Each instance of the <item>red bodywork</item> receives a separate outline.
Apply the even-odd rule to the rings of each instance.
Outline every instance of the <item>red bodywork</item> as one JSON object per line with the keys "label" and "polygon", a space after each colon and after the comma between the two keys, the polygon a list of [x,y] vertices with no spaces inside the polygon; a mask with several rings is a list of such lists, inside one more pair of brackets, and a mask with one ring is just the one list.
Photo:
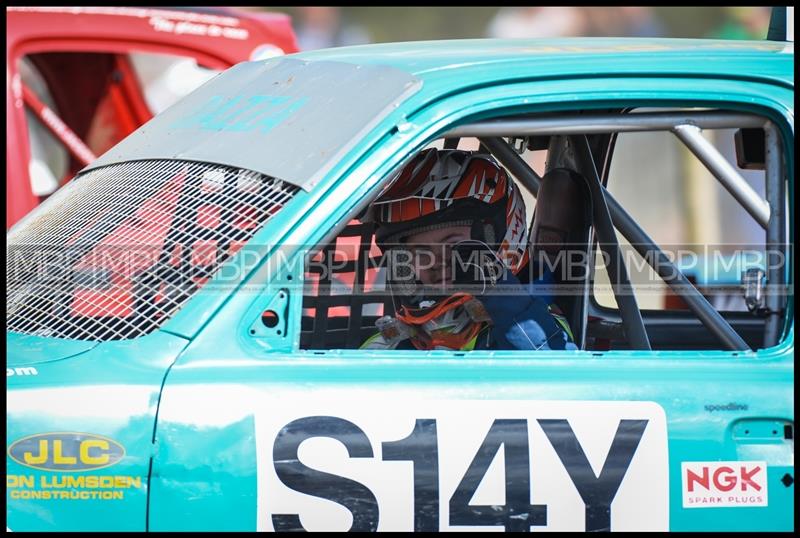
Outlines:
{"label": "red bodywork", "polygon": [[[70,152],[69,171],[61,182],[68,180],[94,156],[100,155],[152,117],[127,55],[132,52],[166,54],[191,58],[204,67],[225,69],[236,63],[249,60],[260,47],[279,47],[286,54],[299,51],[289,17],[283,14],[243,12],[224,8],[169,9],[118,7],[77,7],[27,8],[7,8],[7,229],[42,201],[32,191],[28,165],[31,155],[25,110],[31,110]],[[49,87],[59,115],[54,115],[35,93],[23,83],[19,73],[19,63],[23,57],[29,58]]]}

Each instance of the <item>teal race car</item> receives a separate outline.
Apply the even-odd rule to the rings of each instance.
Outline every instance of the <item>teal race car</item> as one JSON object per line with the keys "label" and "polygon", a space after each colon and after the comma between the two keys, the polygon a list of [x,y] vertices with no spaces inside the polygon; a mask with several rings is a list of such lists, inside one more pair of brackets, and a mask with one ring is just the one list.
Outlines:
{"label": "teal race car", "polygon": [[[7,524],[11,531],[500,530],[788,531],[794,529],[794,256],[794,42],[577,38],[554,40],[472,40],[370,45],[308,52],[232,66],[144,125],[90,165],[7,234]],[[577,350],[363,349],[396,308],[368,210],[398,179],[397,171],[427,147],[489,153],[509,171],[527,206],[529,279],[551,298]]]}

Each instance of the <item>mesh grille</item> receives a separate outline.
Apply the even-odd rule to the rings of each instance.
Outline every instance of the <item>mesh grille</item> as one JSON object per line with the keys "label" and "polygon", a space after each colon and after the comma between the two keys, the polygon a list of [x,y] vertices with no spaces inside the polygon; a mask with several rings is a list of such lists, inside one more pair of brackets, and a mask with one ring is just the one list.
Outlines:
{"label": "mesh grille", "polygon": [[275,178],[246,170],[202,163],[168,160],[148,160],[111,165],[84,173],[56,193],[48,202],[7,236],[7,329],[14,332],[49,337],[102,341],[135,338],[155,330],[168,320],[248,239],[297,192],[298,188]]}

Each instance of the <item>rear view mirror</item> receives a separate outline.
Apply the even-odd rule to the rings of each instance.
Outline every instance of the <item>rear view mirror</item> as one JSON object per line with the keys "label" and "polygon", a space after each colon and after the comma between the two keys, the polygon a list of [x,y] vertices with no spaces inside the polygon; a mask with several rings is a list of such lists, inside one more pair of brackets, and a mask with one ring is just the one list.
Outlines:
{"label": "rear view mirror", "polygon": [[737,130],[734,136],[737,162],[739,168],[750,170],[765,170],[765,139],[764,130],[759,128],[744,128]]}

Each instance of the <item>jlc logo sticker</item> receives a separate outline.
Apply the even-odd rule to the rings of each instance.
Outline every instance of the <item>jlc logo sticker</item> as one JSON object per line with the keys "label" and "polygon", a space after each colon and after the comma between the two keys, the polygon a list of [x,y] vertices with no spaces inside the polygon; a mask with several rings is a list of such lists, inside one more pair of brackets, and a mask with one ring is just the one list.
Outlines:
{"label": "jlc logo sticker", "polygon": [[767,506],[767,466],[765,462],[728,461],[728,462],[682,462],[683,507],[689,508],[729,507],[740,506]]}
{"label": "jlc logo sticker", "polygon": [[117,463],[125,456],[125,450],[122,445],[108,438],[88,433],[68,432],[51,432],[29,436],[15,442],[8,448],[8,455],[19,464],[32,468],[49,471],[83,471],[108,467]]}

